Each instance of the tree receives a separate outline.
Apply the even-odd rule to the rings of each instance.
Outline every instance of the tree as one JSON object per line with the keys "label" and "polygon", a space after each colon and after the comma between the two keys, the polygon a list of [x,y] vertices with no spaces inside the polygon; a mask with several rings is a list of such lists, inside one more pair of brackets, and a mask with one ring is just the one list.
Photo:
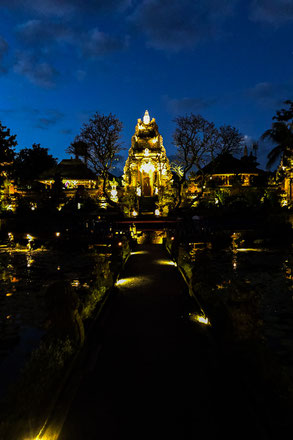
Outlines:
{"label": "tree", "polygon": [[271,129],[266,130],[264,134],[262,135],[262,139],[266,139],[268,138],[274,142],[275,146],[270,152],[267,157],[268,157],[267,168],[271,168],[271,167],[280,157],[286,162],[287,159],[292,156],[293,148],[293,101],[288,100],[284,102],[290,108],[278,110],[273,118],[274,121],[272,125]]}
{"label": "tree", "polygon": [[83,160],[85,164],[87,164],[88,158],[88,147],[87,143],[81,140],[78,140],[78,136],[70,145],[66,150],[66,153],[69,154],[74,154],[74,155],[78,160],[80,156]]}
{"label": "tree", "polygon": [[17,146],[16,135],[11,135],[9,129],[0,122],[0,173],[2,184],[5,179],[5,177],[9,177],[11,173],[12,164],[14,157],[14,148]]}
{"label": "tree", "polygon": [[113,202],[107,192],[109,177],[109,173],[114,167],[115,161],[119,160],[119,152],[122,150],[120,140],[122,127],[122,123],[113,114],[104,115],[97,112],[89,121],[89,123],[83,125],[81,132],[76,138],[74,142],[82,142],[86,144],[88,164],[96,173],[102,177],[103,183],[103,194],[111,205],[115,205],[115,202]]}
{"label": "tree", "polygon": [[190,115],[177,117],[175,120],[177,126],[173,135],[173,142],[177,148],[177,157],[175,163],[180,171],[178,174],[178,194],[176,207],[181,206],[184,185],[187,179],[187,173],[195,166],[200,172],[208,161],[213,159],[215,154],[220,149],[219,133],[214,124],[204,119],[203,116],[191,114]]}
{"label": "tree", "polygon": [[239,131],[238,129],[230,125],[224,125],[219,128],[219,132],[220,152],[222,153],[239,154],[243,148],[244,137],[243,136]]}
{"label": "tree", "polygon": [[48,153],[48,149],[40,146],[40,144],[33,143],[32,148],[25,148],[21,150],[16,156],[14,163],[14,175],[17,180],[21,185],[30,186],[32,185],[34,181],[38,179],[43,172],[49,169],[54,167],[57,163],[57,159]]}

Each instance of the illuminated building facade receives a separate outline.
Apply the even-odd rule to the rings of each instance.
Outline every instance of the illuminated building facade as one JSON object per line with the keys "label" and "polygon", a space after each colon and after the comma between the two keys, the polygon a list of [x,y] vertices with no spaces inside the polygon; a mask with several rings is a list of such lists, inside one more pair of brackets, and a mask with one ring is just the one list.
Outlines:
{"label": "illuminated building facade", "polygon": [[169,161],[166,155],[166,151],[163,145],[163,139],[159,132],[158,127],[154,118],[150,119],[148,111],[146,109],[143,120],[138,119],[134,135],[132,136],[131,145],[124,169],[124,183],[125,193],[134,192],[140,201],[147,199],[152,199],[157,202],[157,208],[162,210],[164,208],[160,204],[162,195],[167,188],[171,188],[172,178]]}
{"label": "illuminated building facade", "polygon": [[39,181],[44,184],[47,188],[51,188],[55,181],[57,175],[59,176],[65,189],[72,190],[77,189],[80,185],[87,189],[94,189],[98,187],[98,179],[96,175],[89,169],[86,166],[81,160],[77,159],[63,159],[57,166],[50,170],[46,172],[44,172]]}

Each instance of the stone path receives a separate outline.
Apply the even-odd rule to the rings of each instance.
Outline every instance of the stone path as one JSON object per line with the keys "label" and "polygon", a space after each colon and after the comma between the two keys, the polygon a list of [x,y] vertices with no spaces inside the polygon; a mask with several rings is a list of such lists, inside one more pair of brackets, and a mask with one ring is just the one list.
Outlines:
{"label": "stone path", "polygon": [[206,439],[237,439],[252,438],[265,439],[258,427],[248,398],[235,373],[230,371],[217,354],[217,350],[211,342],[207,330],[191,320],[189,314],[196,312],[195,305],[188,296],[183,280],[164,249],[157,245],[140,246],[130,257],[118,285],[119,290],[97,330],[97,341],[101,339],[101,346],[93,347],[92,354],[88,360],[78,388],[59,437],[60,440],[178,439],[196,439],[202,437]]}

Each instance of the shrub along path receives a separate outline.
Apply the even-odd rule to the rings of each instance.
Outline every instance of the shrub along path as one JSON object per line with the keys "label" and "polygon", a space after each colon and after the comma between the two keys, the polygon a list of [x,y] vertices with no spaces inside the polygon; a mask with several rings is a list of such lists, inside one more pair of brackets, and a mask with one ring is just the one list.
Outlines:
{"label": "shrub along path", "polygon": [[211,340],[208,329],[191,320],[189,314],[196,312],[195,306],[177,269],[172,263],[166,251],[160,245],[145,245],[140,247],[130,256],[118,285],[118,290],[97,329],[97,340],[103,339],[99,355],[93,343],[92,353],[86,363],[79,386],[70,407],[59,437],[60,440],[179,439],[196,439],[203,435],[205,439],[227,438],[231,439],[254,438],[263,439],[267,438],[259,427],[249,398],[240,380],[221,356]]}

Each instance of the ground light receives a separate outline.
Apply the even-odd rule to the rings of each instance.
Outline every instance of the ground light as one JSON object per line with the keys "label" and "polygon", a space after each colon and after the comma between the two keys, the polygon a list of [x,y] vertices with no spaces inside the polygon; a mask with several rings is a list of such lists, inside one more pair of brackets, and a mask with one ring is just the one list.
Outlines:
{"label": "ground light", "polygon": [[211,324],[208,318],[208,317],[205,316],[205,314],[201,314],[189,313],[189,317],[191,321],[200,323],[201,324],[210,326]]}
{"label": "ground light", "polygon": [[133,287],[148,283],[150,280],[150,278],[146,276],[135,276],[137,277],[132,277],[122,278],[116,281],[115,286],[118,287],[129,287]]}
{"label": "ground light", "polygon": [[160,260],[156,260],[155,263],[161,265],[166,265],[175,266],[176,268],[177,264],[177,263],[171,260],[159,259]]}

